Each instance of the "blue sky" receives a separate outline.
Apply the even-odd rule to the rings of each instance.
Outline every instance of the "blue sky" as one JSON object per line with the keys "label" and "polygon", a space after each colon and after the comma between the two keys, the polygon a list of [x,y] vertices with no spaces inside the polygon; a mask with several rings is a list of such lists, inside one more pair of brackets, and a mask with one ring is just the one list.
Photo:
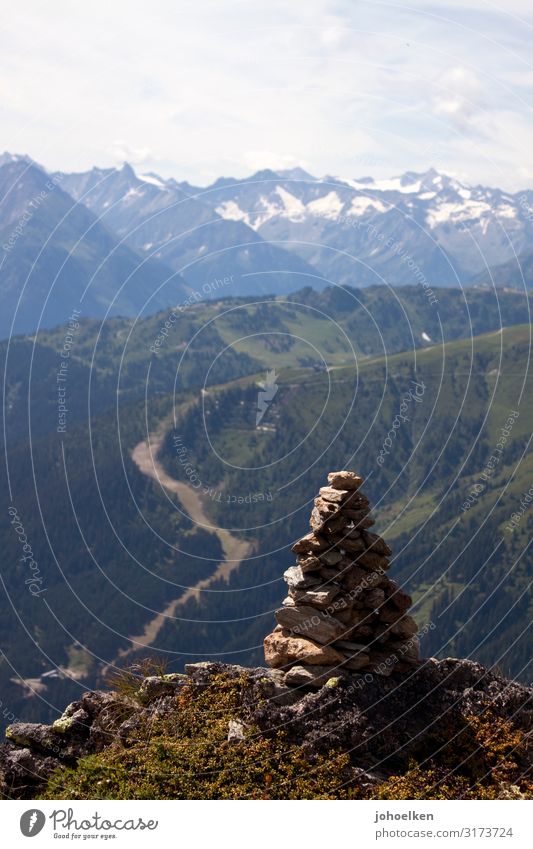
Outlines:
{"label": "blue sky", "polygon": [[303,0],[198,0],[194,2],[94,0],[89,4],[27,0],[4,15],[0,37],[0,106],[2,137],[0,149],[27,153],[48,167],[78,170],[130,161],[136,168],[205,184],[220,175],[243,176],[262,167],[282,168],[302,165],[316,175],[383,176],[434,166],[471,182],[482,182],[511,189],[533,186],[533,8],[530,2],[405,2]]}

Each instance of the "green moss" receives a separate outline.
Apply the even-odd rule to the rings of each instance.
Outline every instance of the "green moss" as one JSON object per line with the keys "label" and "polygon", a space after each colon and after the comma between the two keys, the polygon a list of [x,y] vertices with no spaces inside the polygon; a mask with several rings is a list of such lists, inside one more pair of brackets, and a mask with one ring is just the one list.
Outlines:
{"label": "green moss", "polygon": [[53,722],[52,727],[53,730],[59,733],[65,733],[72,726],[73,722],[73,717],[63,716]]}
{"label": "green moss", "polygon": [[163,719],[147,718],[135,732],[135,740],[125,746],[116,743],[102,753],[81,759],[76,768],[56,772],[50,781],[44,799],[271,799],[344,798],[347,794],[338,788],[344,783],[353,784],[353,771],[347,755],[334,753],[327,757],[310,759],[300,747],[290,745],[282,731],[266,736],[249,726],[246,741],[227,741],[229,719],[243,720],[243,705],[250,696],[249,686],[245,680],[230,680],[220,677],[200,693],[192,683],[176,697],[175,711]]}

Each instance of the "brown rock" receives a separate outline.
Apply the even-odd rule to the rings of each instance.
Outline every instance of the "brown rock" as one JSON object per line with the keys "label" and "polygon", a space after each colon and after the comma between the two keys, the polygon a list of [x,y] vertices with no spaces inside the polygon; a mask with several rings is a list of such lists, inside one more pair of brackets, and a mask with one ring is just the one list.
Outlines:
{"label": "brown rock", "polygon": [[361,599],[366,607],[375,610],[379,608],[384,602],[385,598],[385,594],[383,590],[378,588],[374,588],[363,592],[361,596]]}
{"label": "brown rock", "polygon": [[324,500],[340,506],[349,506],[357,503],[358,496],[357,492],[348,490],[338,489],[331,487],[322,487],[319,491],[320,498]]}
{"label": "brown rock", "polygon": [[365,653],[359,653],[352,655],[345,655],[343,666],[350,670],[356,671],[368,666],[370,659],[369,654]]}
{"label": "brown rock", "polygon": [[321,498],[317,498],[314,500],[315,508],[319,515],[325,520],[331,518],[335,516],[340,515],[340,510],[339,505],[333,503],[325,500]]}
{"label": "brown rock", "polygon": [[403,639],[414,636],[418,631],[418,626],[415,620],[410,615],[403,615],[399,620],[390,626],[390,633],[396,637]]}
{"label": "brown rock", "polygon": [[348,525],[350,520],[346,517],[340,515],[328,521],[322,526],[324,534],[332,534],[337,533],[343,531]]}
{"label": "brown rock", "polygon": [[275,611],[275,617],[278,624],[292,632],[309,638],[318,643],[323,644],[330,643],[345,634],[346,628],[341,622],[332,616],[327,616],[313,607],[306,605],[299,605],[291,608],[281,608]]}
{"label": "brown rock", "polygon": [[304,573],[307,572],[318,570],[320,569],[322,564],[320,560],[316,557],[312,555],[302,555],[297,557],[297,564]]}
{"label": "brown rock", "polygon": [[366,577],[369,573],[367,571],[356,566],[352,566],[351,568],[347,568],[346,572],[343,573],[341,580],[342,585],[346,590],[351,591],[359,588],[363,589]]}
{"label": "brown rock", "polygon": [[402,613],[407,611],[412,605],[412,597],[402,590],[397,583],[393,581],[389,581],[388,596],[388,602],[394,605]]}
{"label": "brown rock", "polygon": [[302,553],[306,554],[319,552],[328,549],[328,542],[314,533],[310,533],[298,540],[292,547],[292,551],[298,554]]}
{"label": "brown rock", "polygon": [[344,557],[338,549],[330,548],[329,550],[324,552],[319,555],[319,559],[321,563],[329,566],[333,566],[341,562]]}
{"label": "brown rock", "polygon": [[382,538],[372,532],[365,531],[362,535],[367,545],[365,546],[374,553],[381,555],[390,556],[392,551]]}
{"label": "brown rock", "polygon": [[361,537],[355,539],[351,539],[347,537],[337,535],[331,538],[335,545],[339,547],[342,550],[350,552],[362,552],[366,549],[366,545],[364,541]]}
{"label": "brown rock", "polygon": [[319,645],[310,639],[299,636],[291,635],[289,631],[278,627],[264,639],[265,659],[268,666],[275,668],[298,662],[303,662],[307,665],[321,665],[338,664],[344,660],[344,656],[330,646]]}
{"label": "brown rock", "polygon": [[380,608],[379,615],[380,620],[384,623],[392,624],[400,619],[402,615],[401,611],[389,602],[387,602]]}
{"label": "brown rock", "polygon": [[342,669],[337,666],[327,666],[317,665],[310,667],[299,665],[293,667],[286,673],[284,681],[286,685],[293,686],[305,686],[322,687],[332,678],[337,678],[342,677]]}
{"label": "brown rock", "polygon": [[330,487],[343,490],[357,490],[363,484],[363,478],[355,473],[347,470],[341,470],[343,471],[332,472],[328,474],[328,483]]}
{"label": "brown rock", "polygon": [[387,571],[390,567],[390,561],[385,557],[371,551],[366,551],[358,556],[355,561],[359,565],[366,568],[378,571]]}
{"label": "brown rock", "polygon": [[409,639],[394,644],[393,651],[397,654],[401,661],[410,662],[415,662],[419,660],[420,656],[420,642],[417,636],[413,636]]}

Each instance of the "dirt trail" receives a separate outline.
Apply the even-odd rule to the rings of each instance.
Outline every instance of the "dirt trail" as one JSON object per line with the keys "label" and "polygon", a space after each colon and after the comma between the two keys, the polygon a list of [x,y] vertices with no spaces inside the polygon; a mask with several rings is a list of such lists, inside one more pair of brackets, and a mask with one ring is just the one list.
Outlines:
{"label": "dirt trail", "polygon": [[227,582],[230,576],[240,565],[251,549],[251,544],[234,536],[227,530],[214,527],[205,513],[200,497],[194,488],[171,477],[166,471],[157,458],[164,436],[164,430],[150,435],[148,439],[138,444],[134,449],[131,456],[141,473],[154,480],[168,491],[177,495],[183,508],[193,522],[216,534],[220,541],[225,559],[219,563],[210,576],[201,580],[167,605],[165,609],[151,619],[146,625],[142,634],[129,637],[132,644],[128,649],[123,649],[118,653],[121,660],[140,648],[152,645],[167,620],[175,616],[179,609],[192,598],[199,599],[202,591],[207,589],[220,579]]}

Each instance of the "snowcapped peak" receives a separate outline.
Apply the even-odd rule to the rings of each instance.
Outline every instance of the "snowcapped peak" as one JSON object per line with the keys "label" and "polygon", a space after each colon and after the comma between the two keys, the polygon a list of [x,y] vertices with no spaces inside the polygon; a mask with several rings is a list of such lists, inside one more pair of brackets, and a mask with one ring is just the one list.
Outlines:
{"label": "snowcapped peak", "polygon": [[317,178],[310,174],[300,167],[294,167],[296,168],[281,170],[277,171],[278,176],[284,179],[290,180],[317,181]]}

